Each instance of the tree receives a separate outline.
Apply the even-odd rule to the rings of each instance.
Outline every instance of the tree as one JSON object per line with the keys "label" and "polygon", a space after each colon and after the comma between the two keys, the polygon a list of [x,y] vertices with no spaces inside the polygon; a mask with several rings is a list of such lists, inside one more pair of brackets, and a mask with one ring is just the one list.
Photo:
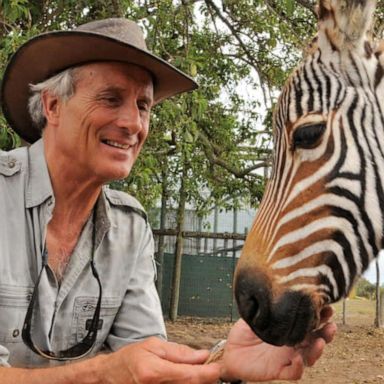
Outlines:
{"label": "tree", "polygon": [[375,285],[371,283],[366,279],[362,277],[363,278],[360,278],[356,285],[356,295],[360,297],[363,297],[370,300],[373,300],[375,296]]}

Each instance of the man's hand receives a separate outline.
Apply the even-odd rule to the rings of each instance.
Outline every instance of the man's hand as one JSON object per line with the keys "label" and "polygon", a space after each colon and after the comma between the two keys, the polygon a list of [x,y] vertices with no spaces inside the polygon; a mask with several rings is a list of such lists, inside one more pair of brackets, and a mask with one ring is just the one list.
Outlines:
{"label": "man's hand", "polygon": [[202,365],[209,356],[209,352],[204,350],[195,350],[186,346],[164,341],[154,337],[145,341],[129,345],[114,353],[100,357],[104,363],[96,369],[102,368],[105,381],[100,381],[116,384],[155,384],[159,383],[180,384],[209,384],[216,383],[220,375],[220,365],[216,364]]}
{"label": "man's hand", "polygon": [[195,350],[186,346],[168,342],[153,337],[144,341],[129,345],[116,352],[108,354],[100,354],[95,357],[70,364],[49,368],[22,369],[18,368],[0,368],[0,384],[26,383],[31,384],[115,384],[215,384],[220,376],[220,365],[216,363],[203,365],[209,354],[209,351]]}
{"label": "man's hand", "polygon": [[[260,340],[243,320],[239,320],[233,327],[230,332],[224,351],[222,371],[221,377],[228,381],[238,379],[246,381],[291,380],[296,380],[301,378],[305,366],[312,366],[322,354],[325,344],[331,342],[335,333],[337,328],[334,322],[328,323],[321,329],[312,333],[305,341],[298,346],[294,347],[278,347],[267,344]],[[327,321],[332,316],[332,309],[329,307],[324,310],[323,316]]]}

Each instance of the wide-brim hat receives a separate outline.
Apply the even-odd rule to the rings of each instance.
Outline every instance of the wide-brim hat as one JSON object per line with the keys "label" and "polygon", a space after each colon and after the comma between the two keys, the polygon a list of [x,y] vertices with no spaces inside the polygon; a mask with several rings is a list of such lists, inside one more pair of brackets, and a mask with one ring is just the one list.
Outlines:
{"label": "wide-brim hat", "polygon": [[150,72],[154,79],[154,103],[156,104],[165,99],[180,93],[196,89],[197,85],[194,80],[170,64],[148,51],[142,31],[138,25],[132,21],[121,18],[112,18],[87,23],[73,30],[48,32],[39,35],[29,40],[17,50],[11,59],[5,71],[1,88],[1,104],[4,115],[11,127],[16,132],[26,141],[32,143],[40,138],[41,133],[33,124],[28,111],[28,101],[30,94],[29,85],[39,83],[68,68],[98,61],[116,61],[134,64],[142,67]]}

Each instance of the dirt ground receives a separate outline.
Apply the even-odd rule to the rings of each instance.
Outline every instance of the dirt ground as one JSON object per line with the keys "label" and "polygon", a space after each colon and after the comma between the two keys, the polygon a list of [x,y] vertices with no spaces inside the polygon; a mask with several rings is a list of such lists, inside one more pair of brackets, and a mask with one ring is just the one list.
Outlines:
{"label": "dirt ground", "polygon": [[[347,303],[347,310],[346,325],[342,325],[341,306],[336,304],[335,319],[339,329],[334,342],[328,345],[322,357],[313,368],[307,369],[302,380],[292,383],[309,384],[384,384],[384,328],[378,329],[373,327],[374,317],[374,302],[353,300]],[[186,344],[198,348],[209,348],[217,341],[226,337],[231,324],[227,322],[203,319],[189,318],[181,318],[174,323],[167,322],[167,329],[170,340]],[[273,382],[276,384],[281,382]]]}

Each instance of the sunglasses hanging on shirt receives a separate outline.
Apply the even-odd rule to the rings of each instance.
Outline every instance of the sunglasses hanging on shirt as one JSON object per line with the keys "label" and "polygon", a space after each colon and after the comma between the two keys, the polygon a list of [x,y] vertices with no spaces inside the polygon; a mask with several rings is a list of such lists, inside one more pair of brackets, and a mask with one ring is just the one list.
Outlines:
{"label": "sunglasses hanging on shirt", "polygon": [[42,256],[43,261],[43,265],[34,288],[31,300],[28,307],[22,331],[22,337],[24,344],[37,354],[46,359],[62,361],[75,360],[82,358],[89,354],[95,344],[99,327],[101,303],[102,297],[102,287],[100,279],[94,263],[95,243],[96,236],[95,235],[95,223],[96,209],[94,209],[93,218],[92,247],[92,255],[90,263],[93,276],[95,277],[99,287],[99,294],[97,303],[93,317],[89,325],[88,331],[85,337],[77,344],[65,350],[55,352],[42,349],[36,345],[32,338],[31,332],[33,315],[38,295],[39,284],[44,270],[48,267],[48,255],[45,249]]}

